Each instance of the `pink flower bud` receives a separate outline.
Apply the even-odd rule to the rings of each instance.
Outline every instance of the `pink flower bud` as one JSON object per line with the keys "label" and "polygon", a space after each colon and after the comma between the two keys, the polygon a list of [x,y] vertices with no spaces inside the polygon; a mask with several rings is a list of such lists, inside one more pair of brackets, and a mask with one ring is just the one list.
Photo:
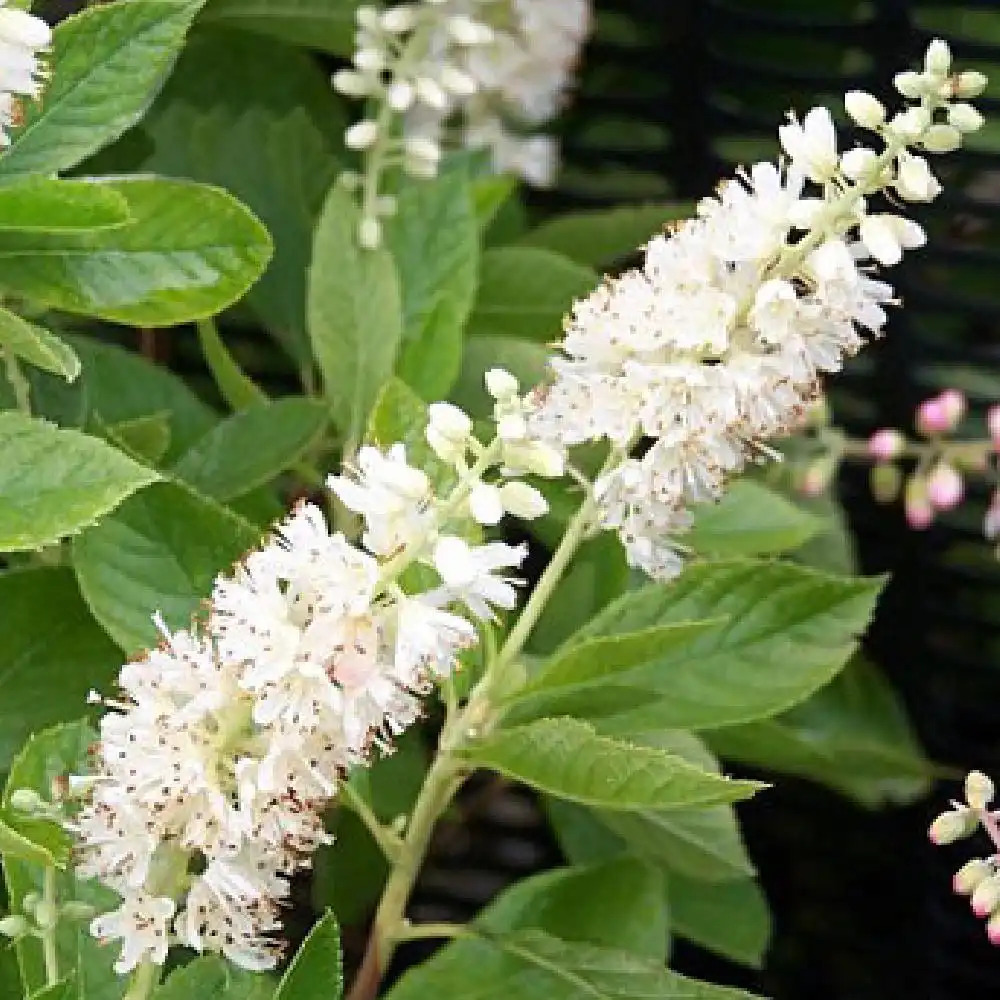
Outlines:
{"label": "pink flower bud", "polygon": [[1000,904],[1000,876],[994,875],[982,881],[973,892],[971,900],[971,907],[976,916],[985,917],[995,912]]}
{"label": "pink flower bud", "polygon": [[992,541],[997,539],[1000,534],[1000,489],[992,495],[990,505],[985,516],[983,531],[986,539]]}
{"label": "pink flower bud", "polygon": [[873,433],[869,439],[867,445],[869,455],[874,459],[884,462],[900,457],[905,449],[906,441],[903,435],[897,430],[889,428],[883,428]]}
{"label": "pink flower bud", "polygon": [[924,401],[917,408],[915,421],[917,429],[923,436],[932,436],[946,432],[949,427],[947,413],[939,398],[935,397]]}
{"label": "pink flower bud", "polygon": [[953,880],[953,889],[956,894],[963,895],[971,895],[985,879],[995,874],[994,866],[988,861],[984,859],[973,859],[961,867],[955,874]]}
{"label": "pink flower bud", "polygon": [[943,511],[951,510],[961,502],[964,494],[964,484],[961,476],[955,468],[945,462],[939,462],[928,476],[926,485],[927,497],[934,508]]}
{"label": "pink flower bud", "polygon": [[930,527],[934,520],[934,508],[931,504],[927,494],[926,482],[921,478],[913,477],[906,484],[904,496],[904,503],[905,515],[908,525],[914,530],[925,530]]}
{"label": "pink flower bud", "polygon": [[961,422],[967,411],[967,399],[961,391],[954,389],[947,389],[940,394],[939,399],[950,421],[950,429],[954,429]]}
{"label": "pink flower bud", "polygon": [[993,946],[1000,946],[1000,915],[995,915],[987,922],[986,929],[988,939]]}
{"label": "pink flower bud", "polygon": [[[971,809],[964,807],[959,807],[940,814],[932,823],[928,832],[929,839],[937,846],[949,845],[971,834],[978,826],[978,819]],[[997,887],[1000,892],[1000,878],[997,878]]]}
{"label": "pink flower bud", "polygon": [[1000,405],[996,405],[989,408],[987,415],[987,424],[992,441],[994,446],[994,450],[1000,451]]}

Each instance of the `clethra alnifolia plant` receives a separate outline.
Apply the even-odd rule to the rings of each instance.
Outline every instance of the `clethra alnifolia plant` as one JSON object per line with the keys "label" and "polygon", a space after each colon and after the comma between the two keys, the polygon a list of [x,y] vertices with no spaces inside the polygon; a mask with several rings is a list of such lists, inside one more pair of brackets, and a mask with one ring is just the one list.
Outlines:
{"label": "clethra alnifolia plant", "polygon": [[[758,530],[751,505],[726,508],[747,466],[781,458],[779,439],[803,428],[828,376],[882,331],[895,295],[882,273],[926,240],[906,210],[940,194],[933,162],[983,123],[971,102],[987,85],[981,73],[956,71],[946,42],[931,42],[921,70],[897,75],[898,109],[855,90],[843,102],[860,142],[850,143],[821,106],[780,126],[781,159],[743,167],[685,219],[650,237],[636,266],[600,280],[582,264],[555,262],[579,291],[526,377],[498,359],[472,366],[477,285],[508,269],[552,266],[553,252],[483,248],[475,194],[496,196],[495,170],[551,183],[558,160],[553,141],[537,132],[564,104],[592,16],[585,0],[440,0],[356,9],[356,47],[333,87],[366,107],[343,137],[358,169],[333,171],[305,275],[304,337],[287,349],[301,364],[302,395],[271,401],[242,370],[210,317],[238,300],[267,266],[272,246],[254,214],[214,186],[153,176],[63,181],[56,174],[115,139],[151,101],[199,6],[153,0],[113,0],[57,28],[50,94],[62,108],[86,85],[92,38],[129,50],[142,17],[181,17],[156,73],[125,95],[136,107],[88,147],[61,148],[45,111],[49,29],[33,15],[0,8],[0,76],[10,148],[0,164],[79,222],[21,238],[19,253],[63,260],[63,271],[13,269],[5,301],[32,306],[0,324],[13,404],[0,419],[0,542],[19,581],[70,588],[83,640],[72,647],[98,662],[87,682],[99,720],[40,732],[12,762],[0,830],[10,907],[0,931],[13,940],[23,995],[138,1000],[186,995],[301,1000],[342,995],[336,913],[324,915],[293,957],[284,940],[293,882],[343,849],[337,819],[352,813],[385,859],[385,874],[350,997],[374,999],[400,944],[424,938],[451,942],[389,990],[388,997],[476,996],[748,997],[687,979],[665,967],[671,901],[705,891],[695,875],[730,850],[728,878],[758,908],[731,806],[764,786],[722,774],[712,733],[779,715],[827,685],[855,651],[880,585],[774,559],[811,535],[801,511],[758,484],[749,498],[792,522],[791,534],[727,557],[724,538]],[[408,906],[437,826],[477,769],[527,784],[543,796],[571,866],[524,882],[472,924],[412,923]],[[56,312],[148,328],[195,322],[210,373],[234,413],[221,421],[159,369],[105,349],[82,348],[33,322]],[[417,728],[435,735],[409,804],[387,817],[372,789]],[[965,805],[935,824],[941,840],[977,821],[996,831],[984,778],[974,779]],[[84,381],[82,430],[58,426],[51,380]],[[707,817],[726,830],[726,848],[699,839],[679,858],[665,830]],[[984,915],[1000,900],[993,860],[960,875]],[[608,560],[590,574],[613,591],[591,607],[568,586],[596,550]],[[5,511],[16,488],[42,497],[30,524]],[[299,495],[275,520],[276,481],[294,473]],[[584,897],[602,912],[600,933],[582,926]],[[245,304],[272,316],[265,284]],[[545,638],[562,606],[578,616]],[[149,128],[171,128],[171,104]]]}

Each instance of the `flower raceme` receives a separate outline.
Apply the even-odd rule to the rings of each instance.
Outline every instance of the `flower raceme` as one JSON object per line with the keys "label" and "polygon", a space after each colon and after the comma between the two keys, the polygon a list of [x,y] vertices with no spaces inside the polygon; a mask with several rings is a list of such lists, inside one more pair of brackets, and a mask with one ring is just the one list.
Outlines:
{"label": "flower raceme", "polygon": [[896,88],[910,103],[891,118],[876,97],[856,91],[845,96],[846,112],[871,139],[842,152],[831,114],[816,107],[799,120],[793,114],[778,134],[787,159],[783,164],[759,163],[722,183],[716,196],[700,203],[697,217],[648,242],[643,266],[610,279],[572,309],[533,433],[569,445],[606,438],[620,457],[597,484],[602,524],[619,532],[631,563],[656,577],[670,578],[681,568],[683,547],[675,539],[691,525],[690,506],[721,498],[727,478],[749,462],[774,454],[764,442],[798,428],[819,392],[820,375],[835,371],[872,336],[880,335],[894,290],[877,277],[877,265],[890,266],[926,241],[922,227],[898,213],[879,211],[872,199],[883,193],[910,202],[929,202],[941,189],[924,155],[953,150],[983,119],[965,100],[981,93],[986,81],[980,73],[953,73],[947,44],[934,40],[927,51],[923,72],[897,75]]}
{"label": "flower raceme", "polygon": [[[501,516],[477,495],[495,492],[502,507],[517,508],[521,516],[540,516],[547,508],[540,494],[505,467],[502,444],[491,450],[473,438],[471,421],[458,409],[441,403],[431,410],[427,442],[454,471],[458,484],[447,498],[437,498],[429,475],[407,463],[403,447],[362,449],[350,471],[330,478],[330,488],[365,524],[361,547],[329,529],[321,509],[305,502],[277,526],[269,539],[216,581],[205,613],[187,630],[172,632],[157,618],[162,644],[120,671],[118,695],[101,721],[96,774],[84,781],[90,792],[72,825],[79,840],[79,874],[100,879],[122,897],[119,908],[92,921],[94,935],[123,942],[116,969],[125,974],[145,960],[162,964],[171,941],[223,954],[237,965],[256,970],[272,967],[279,957],[278,914],[291,877],[329,837],[320,818],[349,769],[365,764],[420,714],[420,698],[453,670],[457,657],[479,640],[474,620],[491,620],[498,609],[514,608],[523,547],[497,542],[474,544],[452,532],[470,519],[491,525]],[[398,577],[414,562],[433,570],[438,583],[416,593],[404,591]],[[497,374],[508,410],[516,406],[509,376]],[[521,440],[522,455],[531,455],[530,443]]]}

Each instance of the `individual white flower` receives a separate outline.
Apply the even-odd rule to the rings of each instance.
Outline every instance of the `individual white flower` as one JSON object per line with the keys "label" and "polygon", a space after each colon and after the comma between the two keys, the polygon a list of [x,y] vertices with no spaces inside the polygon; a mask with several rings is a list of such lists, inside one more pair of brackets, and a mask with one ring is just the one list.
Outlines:
{"label": "individual white flower", "polygon": [[504,515],[504,507],[501,493],[499,488],[490,484],[480,482],[475,485],[470,492],[468,500],[469,511],[473,518],[480,524],[490,526],[498,524]]}
{"label": "individual white flower", "polygon": [[903,250],[921,247],[926,241],[926,235],[920,225],[901,217],[889,214],[875,214],[864,216],[859,227],[859,234],[862,242],[873,258],[883,265],[890,266],[898,263],[902,258]]}
{"label": "individual white flower", "polygon": [[863,91],[854,90],[847,93],[844,101],[845,109],[854,122],[863,128],[876,129],[884,123],[886,116],[886,111],[884,105],[872,95]]}
{"label": "individual white flower", "polygon": [[904,152],[897,158],[897,171],[893,186],[898,195],[908,201],[927,202],[933,201],[941,191],[941,185],[932,173],[926,160],[920,156]]}
{"label": "individual white flower", "polygon": [[125,897],[118,909],[100,915],[91,922],[90,928],[93,935],[105,941],[122,940],[122,949],[119,957],[114,964],[115,971],[121,975],[128,974],[146,959],[162,965],[165,960],[168,948],[168,927],[175,910],[174,901],[168,898],[149,895],[141,892]]}
{"label": "individual white flower", "polygon": [[516,578],[494,575],[496,571],[520,566],[528,552],[525,545],[513,546],[497,541],[473,547],[457,536],[442,536],[436,544],[433,554],[433,565],[441,577],[443,586],[424,597],[428,602],[442,604],[457,600],[465,603],[475,616],[483,620],[495,619],[494,607],[510,610],[516,606],[517,594],[515,587],[521,581]]}
{"label": "individual white flower", "polygon": [[440,459],[450,464],[457,464],[464,461],[473,433],[473,422],[464,411],[450,403],[437,402],[430,405],[428,409],[428,423],[425,434],[430,447]]}
{"label": "individual white flower", "polygon": [[403,445],[397,443],[384,455],[376,448],[365,446],[359,450],[355,468],[349,468],[346,475],[328,477],[328,485],[348,509],[362,515],[366,525],[363,541],[367,549],[377,555],[391,555],[417,539],[424,538],[432,531],[435,522],[430,481],[425,473],[407,463]]}
{"label": "individual white flower", "polygon": [[817,107],[810,110],[800,124],[794,116],[790,116],[789,122],[779,128],[779,137],[782,147],[794,164],[810,179],[818,183],[824,183],[834,176],[838,166],[837,137],[832,117],[826,107]]}
{"label": "individual white flower", "polygon": [[511,481],[503,484],[500,488],[500,498],[504,509],[513,516],[526,520],[533,520],[543,516],[549,511],[549,505],[543,494],[536,488],[526,483],[518,481]]}

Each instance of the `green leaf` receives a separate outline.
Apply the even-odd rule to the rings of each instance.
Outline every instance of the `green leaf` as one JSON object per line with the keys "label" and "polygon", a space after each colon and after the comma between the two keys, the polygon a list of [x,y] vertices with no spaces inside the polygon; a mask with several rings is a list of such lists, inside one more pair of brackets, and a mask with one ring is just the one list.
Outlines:
{"label": "green leaf", "polygon": [[[799,702],[831,680],[851,656],[869,620],[882,585],[882,580],[839,578],[791,564],[730,560],[690,565],[677,580],[668,585],[650,585],[622,596],[574,636],[577,643],[596,636],[621,634],[659,625],[725,615],[729,620],[706,631],[681,650],[672,650],[655,662],[619,676],[615,684],[590,688],[586,704],[577,696],[573,711],[600,719],[602,733],[631,734],[667,729],[711,729],[773,716]],[[546,702],[546,711],[565,710],[563,701]]]}
{"label": "green leaf", "polygon": [[215,323],[210,320],[202,320],[197,323],[198,336],[203,356],[223,400],[234,411],[243,410],[255,404],[268,402],[268,396],[243,371],[227,347]]}
{"label": "green leaf", "polygon": [[61,22],[54,30],[51,83],[45,88],[44,99],[27,103],[24,125],[14,131],[12,144],[0,160],[0,179],[29,174],[50,174],[70,168],[118,136],[139,119],[160,86],[182,44],[189,25],[202,5],[201,0],[119,0],[91,7]]}
{"label": "green leaf", "polygon": [[488,250],[483,254],[478,297],[467,330],[474,336],[509,336],[546,343],[556,339],[561,332],[563,319],[570,309],[574,300],[587,294],[599,283],[596,273],[559,254],[531,247],[503,247]]}
{"label": "green leaf", "polygon": [[[239,298],[264,270],[271,253],[270,238],[261,224],[246,208],[222,190],[185,181],[145,177],[104,179],[108,189],[125,197],[134,223],[116,229],[57,233],[0,230],[0,285],[8,292],[62,310],[140,326],[168,326],[212,315]],[[153,2],[149,0],[125,0],[127,4]],[[110,9],[114,4],[91,9]]]}
{"label": "green leaf", "polygon": [[667,202],[645,205],[630,205],[582,211],[559,215],[525,234],[519,241],[523,245],[557,252],[579,264],[594,268],[610,265],[625,256],[635,253],[655,235],[661,233],[669,222],[690,217],[695,206],[688,202]]}
{"label": "green leaf", "polygon": [[[96,735],[85,721],[60,725],[33,735],[11,765],[3,802],[7,809],[13,789],[30,788],[45,798],[50,797],[53,780],[71,774],[88,773],[88,754]],[[78,982],[73,997],[89,1000],[120,1000],[128,981],[115,973],[112,966],[116,951],[99,943],[88,931],[87,922],[61,920],[57,932],[57,950],[60,969],[73,970]],[[4,872],[11,912],[20,912],[25,894],[42,891],[43,868],[11,858],[5,859]],[[78,900],[104,911],[117,905],[118,896],[93,881],[77,881],[71,871],[57,873],[57,898]],[[46,980],[41,944],[37,939],[26,936],[15,945],[24,987],[28,993],[44,988]],[[51,697],[58,685],[49,687],[46,697]]]}
{"label": "green leaf", "polygon": [[[29,733],[85,711],[88,690],[108,684],[121,666],[121,654],[91,617],[69,569],[45,568],[8,572],[0,576],[0,649],[2,656],[0,687],[5,694],[0,706],[0,770],[4,770]],[[16,816],[7,818],[23,834],[33,836]]]}
{"label": "green leaf", "polygon": [[275,985],[271,977],[263,974],[249,972],[239,969],[215,954],[196,958],[186,965],[173,971],[153,993],[153,1000],[273,1000]]}
{"label": "green leaf", "polygon": [[131,495],[159,478],[155,471],[143,467],[102,441],[77,431],[61,429],[43,420],[12,412],[1,412],[0,417],[0,528],[0,551],[18,551],[35,549],[51,544],[92,524]]}
{"label": "green leaf", "polygon": [[475,418],[488,418],[492,416],[494,401],[487,393],[484,382],[485,372],[494,367],[505,368],[518,378],[523,388],[536,385],[544,380],[551,351],[541,344],[512,337],[475,336],[466,340],[459,378],[449,398]]}
{"label": "green leaf", "polygon": [[576,643],[571,641],[561,650],[557,651],[527,685],[515,693],[517,700],[562,688],[601,680],[660,658],[673,648],[683,646],[699,635],[719,625],[721,621],[717,619],[703,622],[688,622],[647,628],[637,632],[595,637]]}
{"label": "green leaf", "polygon": [[154,465],[160,461],[166,453],[170,445],[170,415],[163,411],[117,422],[103,426],[104,434],[110,441],[140,462]]}
{"label": "green leaf", "polygon": [[590,725],[575,719],[543,719],[530,724],[496,732],[466,749],[465,756],[471,762],[491,769],[554,795],[587,805],[617,810],[671,809],[733,801],[749,797],[764,786],[756,782],[734,781],[703,772],[672,753],[599,736]]}
{"label": "green leaf", "polygon": [[397,194],[398,210],[387,229],[387,244],[395,259],[402,294],[403,332],[397,373],[426,400],[445,398],[460,373],[464,328],[475,300],[478,274],[479,240],[468,178],[463,165],[446,169],[433,181],[410,180]]}
{"label": "green leaf", "polygon": [[273,1000],[339,1000],[343,991],[343,971],[339,927],[333,913],[326,913],[312,928],[280,982]]}
{"label": "green leaf", "polygon": [[671,928],[675,933],[724,957],[756,969],[762,968],[771,935],[771,919],[767,902],[757,884],[749,879],[714,884],[688,879],[675,874],[669,877],[667,889]]}
{"label": "green leaf", "polygon": [[0,346],[33,366],[72,382],[79,376],[81,368],[79,359],[70,346],[51,332],[27,321],[11,311],[0,307]]}
{"label": "green leaf", "polygon": [[317,49],[347,58],[354,52],[356,27],[355,14],[360,0],[275,0],[210,0],[203,16],[203,21],[258,34],[293,44]]}
{"label": "green leaf", "polygon": [[626,951],[561,940],[538,930],[526,930],[473,942],[462,942],[468,946],[460,961],[442,969],[434,968],[434,960],[408,974],[388,995],[388,1000],[422,1000],[428,996],[459,997],[465,1000],[638,1000],[750,1000],[751,994],[692,980],[664,969],[661,963]]}
{"label": "green leaf", "polygon": [[315,355],[324,376],[326,393],[336,423],[350,445],[359,441],[382,384],[391,376],[403,332],[400,288],[392,256],[387,249],[363,250],[357,244],[358,211],[349,195],[336,183],[330,189],[317,229],[308,282],[308,324]]}
{"label": "green leaf", "polygon": [[326,426],[327,410],[321,403],[302,397],[287,397],[273,402],[254,405],[220,422],[189,449],[173,467],[172,474],[206,495],[225,501],[241,496],[270,481],[301,458],[317,441]]}
{"label": "green leaf", "polygon": [[78,1000],[80,995],[77,977],[73,975],[31,994],[30,1000]]}
{"label": "green leaf", "polygon": [[833,682],[785,714],[769,720],[720,730],[708,736],[714,748],[725,756],[758,766],[818,781],[872,808],[888,803],[907,804],[925,795],[937,770],[925,756],[915,736],[899,697],[875,666],[857,656]]}
{"label": "green leaf", "polygon": [[726,556],[748,556],[786,553],[798,548],[819,533],[823,526],[820,521],[773,490],[751,480],[737,480],[719,503],[697,507],[693,528],[683,541],[698,553]]}
{"label": "green leaf", "polygon": [[[154,364],[137,354],[83,336],[67,335],[67,340],[82,362],[83,374],[70,386],[61,379],[35,372],[28,373],[32,386],[32,403],[38,413],[63,426],[73,426],[104,434],[109,427],[146,417],[167,414],[169,419],[169,446],[165,455],[168,459],[175,458],[206,433],[217,419],[212,411],[180,378],[161,365]],[[0,379],[0,392],[4,383]]]}
{"label": "green leaf", "polygon": [[228,509],[177,484],[163,483],[134,497],[111,516],[73,541],[73,562],[82,593],[91,611],[111,637],[130,655],[156,643],[158,636],[150,616],[159,609],[170,628],[186,627],[201,601],[209,596],[215,576],[260,542],[260,531]]}
{"label": "green leaf", "polygon": [[517,180],[511,174],[477,176],[472,182],[471,189],[476,220],[479,230],[484,233],[488,230],[499,212],[517,190]]}
{"label": "green leaf", "polygon": [[245,303],[301,366],[310,360],[305,314],[306,280],[314,227],[327,191],[338,173],[337,153],[342,147],[343,113],[326,75],[306,52],[265,39],[230,31],[200,29],[192,34],[168,83],[141,125],[87,166],[92,173],[151,173],[209,183],[230,192],[258,216],[272,235],[275,253],[261,279],[248,292]]}
{"label": "green leaf", "polygon": [[128,205],[124,198],[105,186],[86,180],[62,180],[39,178],[32,178],[23,182],[0,187],[0,230],[16,229],[55,232],[69,230],[115,228],[130,221]]}

